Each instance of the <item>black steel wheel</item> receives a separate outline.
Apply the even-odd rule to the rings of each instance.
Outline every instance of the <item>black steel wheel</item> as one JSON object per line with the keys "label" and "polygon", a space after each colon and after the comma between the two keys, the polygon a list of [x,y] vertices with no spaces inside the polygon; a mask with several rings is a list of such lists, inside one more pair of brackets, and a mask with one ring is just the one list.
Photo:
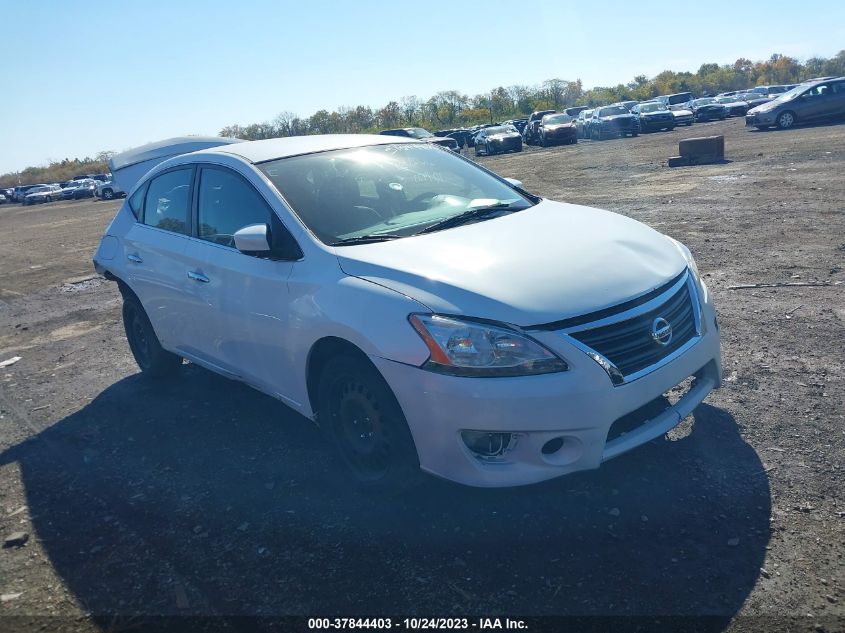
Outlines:
{"label": "black steel wheel", "polygon": [[359,483],[368,487],[386,490],[401,490],[417,480],[420,474],[416,449],[403,413],[390,388],[375,368],[365,360],[345,355],[330,359],[322,371],[318,391],[318,421],[330,434],[342,459],[352,472]]}
{"label": "black steel wheel", "polygon": [[173,374],[182,365],[182,358],[177,355],[163,349],[147,316],[139,301],[134,297],[125,297],[122,312],[126,336],[133,356],[142,372],[152,377],[162,377]]}

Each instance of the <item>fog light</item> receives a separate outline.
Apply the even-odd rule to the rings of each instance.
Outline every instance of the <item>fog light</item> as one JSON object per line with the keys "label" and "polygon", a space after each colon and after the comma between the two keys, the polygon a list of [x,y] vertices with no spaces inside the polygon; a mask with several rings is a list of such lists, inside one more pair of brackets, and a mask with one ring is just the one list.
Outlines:
{"label": "fog light", "polygon": [[465,444],[477,457],[484,458],[493,458],[503,456],[511,446],[513,439],[513,433],[474,431],[461,431],[461,437]]}
{"label": "fog light", "polygon": [[541,451],[544,455],[551,455],[555,453],[560,450],[563,446],[563,438],[559,437],[552,439],[548,441],[542,446]]}

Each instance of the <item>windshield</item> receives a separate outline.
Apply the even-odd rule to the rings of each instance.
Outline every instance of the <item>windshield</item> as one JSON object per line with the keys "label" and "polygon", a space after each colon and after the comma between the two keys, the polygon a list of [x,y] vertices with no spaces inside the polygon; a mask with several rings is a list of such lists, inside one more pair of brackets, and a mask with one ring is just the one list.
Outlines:
{"label": "windshield", "polygon": [[710,104],[717,103],[716,99],[714,98],[699,98],[701,99],[696,99],[693,103],[693,105],[698,106],[700,106]]}
{"label": "windshield", "polygon": [[421,139],[428,138],[434,135],[422,128],[409,128],[407,131],[410,137],[417,139]]}
{"label": "windshield", "polygon": [[37,187],[33,187],[27,191],[27,194],[31,194],[44,192],[49,190],[49,187],[45,186],[35,186]]}
{"label": "windshield", "polygon": [[774,101],[788,101],[801,94],[807,90],[807,85],[799,85],[779,95]]}
{"label": "windshield", "polygon": [[543,125],[558,125],[570,123],[574,119],[570,116],[565,114],[546,115],[542,120]]}
{"label": "windshield", "polygon": [[600,109],[598,117],[602,117],[620,115],[629,113],[627,109],[622,106],[611,106]]}
{"label": "windshield", "polygon": [[725,96],[723,97],[719,97],[715,100],[720,103],[732,103],[737,102],[741,99],[735,96]]}
{"label": "windshield", "polygon": [[647,112],[664,111],[669,109],[663,104],[659,103],[649,103],[640,105],[640,112],[647,113]]}
{"label": "windshield", "polygon": [[379,235],[405,237],[416,234],[432,225],[469,210],[489,207],[518,210],[531,206],[531,202],[508,185],[471,163],[433,145],[402,143],[330,151],[270,161],[257,165],[269,178],[304,224],[324,243],[331,244],[350,239]]}

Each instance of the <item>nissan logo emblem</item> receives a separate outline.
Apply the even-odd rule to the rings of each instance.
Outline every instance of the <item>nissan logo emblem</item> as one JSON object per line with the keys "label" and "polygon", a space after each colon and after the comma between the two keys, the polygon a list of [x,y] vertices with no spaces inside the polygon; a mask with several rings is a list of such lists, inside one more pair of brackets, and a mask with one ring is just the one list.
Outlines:
{"label": "nissan logo emblem", "polygon": [[662,317],[658,317],[653,321],[651,329],[651,336],[655,343],[661,346],[665,346],[669,344],[672,338],[672,328],[668,321]]}

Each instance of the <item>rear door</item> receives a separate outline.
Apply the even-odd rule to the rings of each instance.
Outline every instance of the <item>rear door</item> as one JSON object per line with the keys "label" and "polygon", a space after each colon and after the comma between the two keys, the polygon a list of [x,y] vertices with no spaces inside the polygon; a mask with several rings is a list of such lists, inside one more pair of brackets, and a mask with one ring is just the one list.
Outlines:
{"label": "rear door", "polygon": [[268,224],[274,245],[293,239],[264,197],[246,177],[228,168],[217,166],[202,166],[198,172],[195,203],[196,231],[188,246],[186,256],[188,266],[181,274],[190,276],[193,321],[202,327],[192,354],[214,367],[241,378],[266,392],[286,398],[290,391],[290,379],[293,374],[290,354],[286,353],[289,328],[289,298],[287,280],[296,264],[292,261],[281,261],[242,253],[235,248],[233,236],[237,230],[252,224]]}
{"label": "rear door", "polygon": [[185,270],[187,266],[185,255],[190,229],[190,206],[194,168],[189,166],[169,170],[155,177],[133,196],[134,210],[139,220],[129,231],[124,241],[124,255],[127,260],[127,282],[140,300],[160,341],[165,348],[178,352],[190,347],[190,336],[195,328],[188,321]]}
{"label": "rear door", "polygon": [[829,109],[826,115],[832,118],[841,118],[845,117],[845,81],[836,81],[831,83],[832,97]]}

